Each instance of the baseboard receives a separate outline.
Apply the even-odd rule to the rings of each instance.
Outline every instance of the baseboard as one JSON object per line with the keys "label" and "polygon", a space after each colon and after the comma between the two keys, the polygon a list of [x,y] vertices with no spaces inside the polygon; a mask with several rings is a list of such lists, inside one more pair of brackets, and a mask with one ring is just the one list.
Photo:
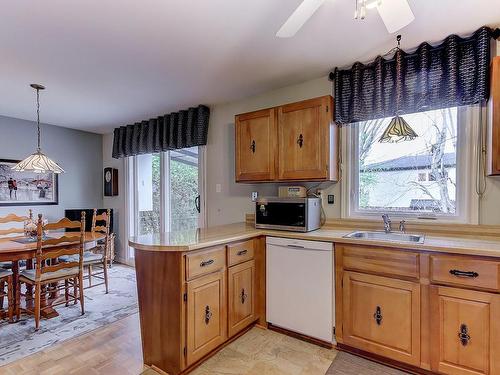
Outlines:
{"label": "baseboard", "polygon": [[280,327],[274,325],[268,322],[268,329],[288,336],[310,343],[329,349],[332,349],[336,346],[332,343],[328,342],[299,333]]}

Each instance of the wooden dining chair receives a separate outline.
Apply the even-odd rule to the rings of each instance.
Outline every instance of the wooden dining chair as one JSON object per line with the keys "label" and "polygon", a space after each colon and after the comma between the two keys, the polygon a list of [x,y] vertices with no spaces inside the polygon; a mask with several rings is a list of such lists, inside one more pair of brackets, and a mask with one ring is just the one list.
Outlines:
{"label": "wooden dining chair", "polygon": [[[28,302],[26,311],[34,315],[35,319],[35,330],[39,329],[40,316],[42,311],[64,303],[67,307],[70,302],[80,302],[82,316],[84,312],[83,275],[83,259],[85,232],[85,213],[82,211],[81,221],[74,221],[64,218],[56,222],[43,225],[42,215],[38,215],[37,232],[37,248],[35,269],[21,271],[19,279],[18,294],[22,283],[33,286],[35,290],[34,295],[34,309],[30,311]],[[54,300],[42,307],[41,302],[42,296],[53,295],[64,289],[64,299],[60,301]],[[80,232],[66,232],[59,236],[52,235],[51,231],[61,231],[69,228],[74,229],[80,228]],[[70,260],[66,262],[56,261],[63,256],[71,256]],[[45,230],[48,236],[43,235]],[[65,284],[59,284],[62,280]]]}
{"label": "wooden dining chair", "polygon": [[[87,286],[84,288],[86,289],[102,285],[105,285],[105,293],[108,294],[108,272],[107,268],[110,244],[110,236],[109,232],[110,224],[110,209],[99,215],[97,213],[97,209],[94,208],[91,231],[93,233],[101,233],[105,235],[105,237],[102,241],[98,241],[96,246],[85,251],[83,255],[84,280],[88,280]],[[71,256],[64,256],[59,259],[62,261],[67,261],[71,260]],[[93,279],[101,280],[103,282],[94,283]]]}
{"label": "wooden dining chair", "polygon": [[[4,269],[0,269],[0,312],[4,313],[3,305],[4,301],[4,297],[7,297],[8,303],[7,315],[9,322],[13,322],[14,308],[15,305],[13,295],[13,275],[12,271]],[[5,285],[7,285],[7,293],[5,290]]]}
{"label": "wooden dining chair", "polygon": [[[4,229],[0,229],[0,239],[11,237],[17,235],[22,236],[24,233],[24,222],[29,218],[25,216],[19,216],[12,213],[0,218],[0,225],[5,226],[9,226],[9,228]],[[9,269],[13,266],[11,261],[5,261],[0,263],[0,269]],[[22,227],[20,223],[23,223]],[[31,215],[31,209],[30,212]]]}

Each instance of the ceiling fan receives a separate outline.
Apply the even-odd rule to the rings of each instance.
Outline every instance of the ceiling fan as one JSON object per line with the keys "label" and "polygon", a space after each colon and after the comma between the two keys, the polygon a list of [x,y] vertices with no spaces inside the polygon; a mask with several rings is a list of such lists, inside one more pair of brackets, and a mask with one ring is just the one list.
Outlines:
{"label": "ceiling fan", "polygon": [[[415,17],[409,5],[407,0],[355,0],[355,19],[364,19],[366,14],[366,10],[376,8],[389,33],[393,33],[406,26],[413,21]],[[277,37],[286,38],[294,36],[306,22],[326,0],[303,0],[301,3],[281,27],[276,34]]]}

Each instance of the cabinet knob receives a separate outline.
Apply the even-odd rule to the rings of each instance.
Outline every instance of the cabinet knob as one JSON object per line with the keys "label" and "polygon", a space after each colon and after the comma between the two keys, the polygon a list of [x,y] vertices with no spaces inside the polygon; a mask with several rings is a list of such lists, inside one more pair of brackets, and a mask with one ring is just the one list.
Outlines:
{"label": "cabinet knob", "polygon": [[300,134],[297,140],[297,144],[298,144],[300,148],[302,148],[304,140],[303,135],[304,134]]}
{"label": "cabinet knob", "polygon": [[244,304],[246,300],[248,297],[249,296],[245,293],[245,289],[243,288],[241,292],[241,303]]}
{"label": "cabinet knob", "polygon": [[244,250],[241,250],[237,252],[237,255],[240,256],[244,255],[248,252],[245,248]]}
{"label": "cabinet knob", "polygon": [[250,150],[253,152],[251,153],[255,153],[256,145],[256,144],[255,140],[252,140],[250,147]]}
{"label": "cabinet knob", "polygon": [[458,336],[462,345],[465,346],[467,346],[471,338],[468,332],[468,328],[466,324],[461,324],[460,327],[460,329],[458,333]]}
{"label": "cabinet knob", "polygon": [[212,312],[210,311],[210,307],[207,305],[205,308],[205,323],[208,325],[210,321],[210,320],[212,317]]}
{"label": "cabinet knob", "polygon": [[383,317],[381,311],[381,307],[377,305],[376,310],[373,316],[377,324],[377,325],[381,325],[381,324]]}

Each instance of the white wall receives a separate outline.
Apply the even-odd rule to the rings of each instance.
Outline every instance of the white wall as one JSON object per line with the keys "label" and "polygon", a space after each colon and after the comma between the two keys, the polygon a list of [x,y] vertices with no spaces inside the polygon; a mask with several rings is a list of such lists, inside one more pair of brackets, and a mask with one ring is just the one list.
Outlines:
{"label": "white wall", "polygon": [[[60,164],[67,173],[59,174],[59,205],[29,206],[16,206],[0,207],[0,217],[10,213],[15,213],[19,215],[27,215],[28,209],[32,207],[34,215],[41,213],[49,220],[61,219],[64,215],[64,209],[75,209],[101,207],[102,203],[102,135],[95,134],[51,125],[41,124],[42,142],[41,146],[43,151],[52,159]],[[0,159],[8,159],[21,160],[36,150],[36,122],[0,116]]]}
{"label": "white wall", "polygon": [[103,208],[113,208],[114,229],[116,235],[115,250],[117,260],[123,260],[124,256],[123,250],[127,240],[125,225],[126,221],[125,212],[125,188],[124,159],[116,159],[112,158],[113,134],[103,135],[102,144],[103,161],[102,168],[110,167],[118,169],[118,177],[119,181],[118,196],[110,197],[103,197]]}

